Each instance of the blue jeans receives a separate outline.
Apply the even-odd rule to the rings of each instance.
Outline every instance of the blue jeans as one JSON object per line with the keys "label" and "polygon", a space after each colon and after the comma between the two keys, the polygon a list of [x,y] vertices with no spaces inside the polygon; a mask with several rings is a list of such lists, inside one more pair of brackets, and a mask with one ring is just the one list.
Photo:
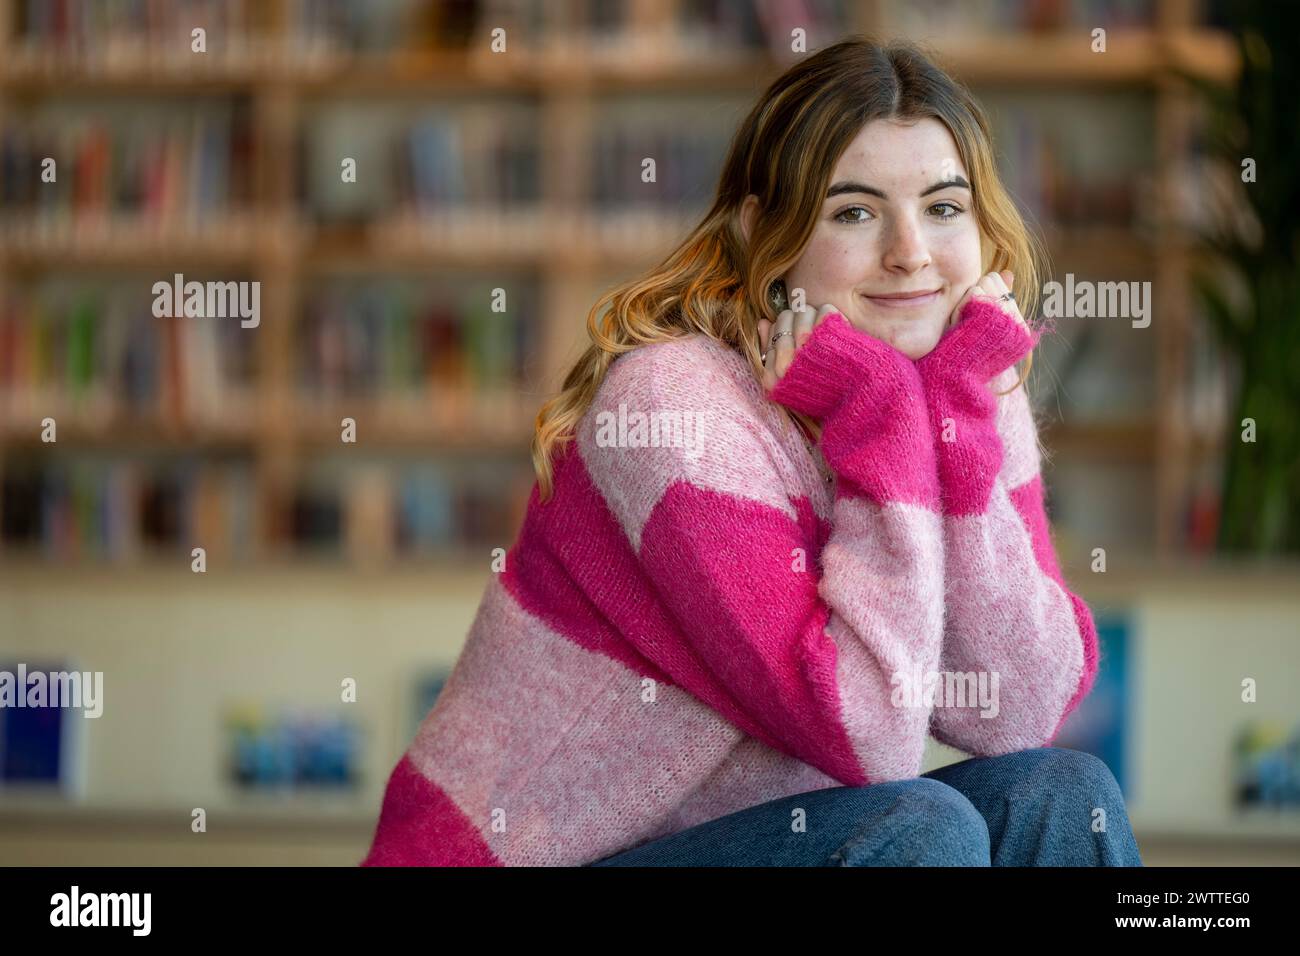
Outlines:
{"label": "blue jeans", "polygon": [[1118,784],[1105,763],[1093,755],[1061,748],[1043,747],[995,757],[971,758],[915,778],[859,787],[835,787],[787,797],[738,811],[589,864],[593,866],[1143,866]]}

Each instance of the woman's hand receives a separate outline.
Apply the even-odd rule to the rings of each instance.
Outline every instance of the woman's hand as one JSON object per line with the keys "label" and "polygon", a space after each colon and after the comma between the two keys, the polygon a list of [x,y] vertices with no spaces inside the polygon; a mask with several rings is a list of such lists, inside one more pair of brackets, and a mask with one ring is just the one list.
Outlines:
{"label": "woman's hand", "polygon": [[[764,359],[763,385],[769,393],[789,368],[797,350],[805,344],[815,328],[830,314],[842,312],[835,306],[828,303],[815,310],[806,308],[798,312],[788,309],[781,312],[774,323],[767,319],[759,319],[760,346]],[[769,349],[769,335],[775,340],[775,345]]]}
{"label": "woman's hand", "polygon": [[935,347],[916,362],[925,380],[946,379],[970,373],[987,381],[1022,359],[1036,346],[1041,331],[1030,328],[1008,288],[1014,277],[1008,270],[1001,273],[989,273],[967,291],[948,319],[948,324]]}
{"label": "woman's hand", "polygon": [[959,322],[962,310],[968,301],[974,298],[991,298],[999,308],[1012,315],[1023,325],[1028,326],[1014,298],[1001,298],[1010,295],[1015,276],[1009,269],[998,272],[991,272],[982,277],[976,284],[969,288],[959,301],[949,317],[944,328],[950,328]]}

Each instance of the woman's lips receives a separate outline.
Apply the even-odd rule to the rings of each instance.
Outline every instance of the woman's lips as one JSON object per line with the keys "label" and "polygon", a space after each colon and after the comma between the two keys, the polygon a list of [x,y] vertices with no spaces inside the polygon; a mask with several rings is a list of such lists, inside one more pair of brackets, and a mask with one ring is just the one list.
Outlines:
{"label": "woman's lips", "polygon": [[882,307],[896,309],[903,309],[920,307],[932,304],[938,300],[940,293],[938,290],[920,295],[901,298],[888,298],[868,296],[863,296],[868,302]]}

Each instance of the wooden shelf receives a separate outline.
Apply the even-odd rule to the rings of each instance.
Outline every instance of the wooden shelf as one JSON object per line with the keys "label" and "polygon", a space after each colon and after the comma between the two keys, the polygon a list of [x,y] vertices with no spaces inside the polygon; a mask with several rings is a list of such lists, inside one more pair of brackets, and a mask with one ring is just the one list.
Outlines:
{"label": "wooden shelf", "polygon": [[[118,592],[136,587],[145,592],[162,588],[169,593],[187,589],[209,591],[215,588],[241,593],[262,589],[278,592],[287,587],[334,592],[351,587],[371,593],[377,588],[439,596],[461,596],[482,588],[491,578],[492,544],[477,549],[467,546],[443,549],[416,556],[396,556],[390,561],[360,564],[339,556],[292,552],[240,562],[210,554],[206,573],[192,572],[188,550],[171,557],[147,551],[132,560],[113,563],[87,559],[56,562],[17,550],[0,551],[0,592],[41,587],[80,593],[92,588]],[[57,567],[58,575],[50,575],[51,567]]]}
{"label": "wooden shelf", "polygon": [[[529,448],[535,404],[513,400],[503,403],[496,409],[462,403],[454,413],[434,400],[419,412],[413,410],[395,411],[392,405],[380,407],[359,400],[355,402],[335,402],[326,409],[315,403],[310,413],[305,408],[295,414],[291,431],[296,441],[315,450],[334,446],[346,452],[354,447],[362,455],[375,448],[420,448],[439,451],[524,452]],[[340,440],[340,423],[343,417],[352,417],[357,423],[357,445],[343,444]],[[384,424],[372,427],[371,420]]]}
{"label": "wooden shelf", "polygon": [[[536,403],[510,402],[508,412],[486,408],[468,408],[457,422],[438,422],[437,406],[430,404],[425,414],[396,414],[361,398],[353,402],[339,402],[330,410],[299,411],[290,429],[293,440],[316,447],[333,445],[367,454],[377,446],[418,446],[433,450],[523,450],[529,446]],[[200,418],[148,419],[125,417],[92,420],[69,413],[49,412],[56,421],[58,442],[48,445],[40,439],[42,413],[22,422],[13,415],[0,424],[0,446],[15,448],[46,446],[56,450],[71,446],[97,449],[158,446],[182,448],[253,445],[272,432],[268,418],[259,408],[253,408],[248,416],[223,423]],[[356,445],[341,444],[339,423],[344,416],[357,420],[359,439]],[[384,421],[382,426],[371,428],[369,421]]]}
{"label": "wooden shelf", "polygon": [[102,450],[123,448],[164,447],[191,450],[195,448],[250,447],[256,443],[259,434],[257,426],[246,421],[230,422],[225,424],[180,420],[176,421],[120,419],[113,422],[97,423],[53,412],[57,425],[57,442],[52,444],[42,443],[40,421],[43,416],[33,416],[30,424],[25,425],[9,420],[0,427],[0,445],[13,448],[45,447],[55,451],[72,447]]}
{"label": "wooden shelf", "polygon": [[404,216],[376,221],[359,228],[328,227],[308,232],[303,242],[305,266],[318,271],[342,273],[401,270],[433,263],[473,268],[536,267],[546,259],[548,251],[564,244],[565,238],[552,230],[562,228],[562,216],[550,216],[543,210],[522,209],[500,217],[471,210],[450,210],[438,217]]}
{"label": "wooden shelf", "polygon": [[1160,439],[1179,443],[1179,450],[1193,460],[1201,460],[1216,455],[1222,450],[1223,438],[1221,434],[1189,430],[1180,434],[1177,429],[1166,428],[1151,420],[1117,420],[1113,421],[1086,421],[1056,422],[1045,424],[1040,428],[1040,437],[1051,453],[1155,460],[1161,453]]}
{"label": "wooden shelf", "polygon": [[117,217],[106,218],[87,216],[65,221],[20,220],[7,222],[0,234],[0,263],[16,271],[32,271],[50,267],[111,268],[156,267],[158,263],[249,266],[258,259],[260,250],[272,237],[273,230],[267,230],[254,214],[226,215],[207,221],[168,223]]}
{"label": "wooden shelf", "polygon": [[[370,94],[491,91],[540,94],[587,88],[592,95],[629,90],[660,92],[708,90],[753,90],[780,74],[784,64],[764,51],[721,49],[706,57],[680,54],[676,47],[649,46],[639,56],[612,51],[599,60],[566,48],[538,51],[519,50],[504,54],[456,49],[405,52],[374,59],[341,55],[299,56],[273,48],[262,55],[217,58],[207,67],[198,59],[169,65],[129,58],[95,67],[61,56],[46,57],[18,49],[0,69],[0,89],[33,94],[79,89],[119,93],[150,92],[251,91],[271,83],[309,96],[333,91],[344,81],[350,93]],[[1232,39],[1218,31],[1189,29],[1166,34],[1156,30],[1135,29],[1110,32],[1105,53],[1093,53],[1088,32],[940,39],[922,43],[964,82],[981,85],[1016,83],[1071,85],[1077,83],[1139,85],[1156,83],[1174,67],[1227,83],[1240,68]]]}
{"label": "wooden shelf", "polygon": [[964,82],[974,85],[1034,84],[1038,86],[1111,85],[1153,85],[1178,66],[1203,76],[1226,82],[1240,69],[1231,38],[1219,32],[1207,30],[1182,30],[1167,34],[1154,30],[1109,31],[1105,53],[1093,53],[1089,32],[1058,34],[1005,36],[940,41],[930,45],[939,60]]}
{"label": "wooden shelf", "polygon": [[22,97],[66,92],[156,95],[162,93],[215,93],[248,92],[259,86],[273,81],[279,72],[274,50],[263,56],[198,58],[191,57],[169,64],[133,56],[89,66],[83,61],[62,55],[48,55],[20,48],[10,50],[0,70],[0,90]]}
{"label": "wooden shelf", "polygon": [[1056,422],[1042,427],[1039,437],[1051,452],[1080,453],[1121,457],[1149,458],[1155,455],[1157,427],[1153,421]]}

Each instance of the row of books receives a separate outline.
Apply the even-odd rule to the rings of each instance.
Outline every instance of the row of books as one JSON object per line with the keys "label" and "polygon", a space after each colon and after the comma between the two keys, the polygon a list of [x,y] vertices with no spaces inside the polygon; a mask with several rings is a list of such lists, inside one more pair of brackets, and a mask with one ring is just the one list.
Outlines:
{"label": "row of books", "polygon": [[[71,58],[86,65],[109,64],[129,59],[170,60],[200,65],[199,57],[215,59],[241,54],[255,36],[265,35],[270,5],[258,0],[168,0],[162,4],[153,0],[21,0],[13,5],[12,42],[20,52],[46,54]],[[205,54],[194,54],[192,32],[197,26],[205,29]]]}
{"label": "row of books", "polygon": [[249,416],[256,377],[255,328],[243,328],[238,319],[154,317],[145,279],[133,285],[122,283],[103,288],[69,286],[65,291],[49,285],[29,295],[11,294],[0,309],[0,403],[7,423],[69,417],[86,424],[106,424],[136,419],[169,420],[194,424],[222,422]]}
{"label": "row of books", "polygon": [[[286,22],[290,55],[307,61],[312,55],[380,55],[400,51],[458,48],[488,41],[492,29],[502,28],[516,47],[544,47],[551,39],[581,36],[597,55],[602,44],[621,46],[623,40],[636,37],[635,0],[610,0],[572,5],[549,4],[542,0],[407,0],[365,5],[345,0],[290,0]],[[85,66],[143,57],[198,69],[226,58],[273,55],[268,6],[249,0],[184,0],[163,4],[139,0],[30,0],[17,6],[15,45],[22,51],[69,55]],[[877,7],[883,33],[932,39],[1072,30],[1148,28],[1155,24],[1156,0],[882,0]],[[807,49],[816,49],[858,26],[853,0],[678,0],[674,34],[667,39],[679,54],[767,49],[778,58],[789,59],[792,29],[805,30]],[[191,30],[197,25],[208,31],[208,54],[201,58],[191,52]]]}
{"label": "row of books", "polygon": [[484,569],[489,567],[492,548],[509,549],[519,528],[535,476],[526,459],[436,463],[425,460],[398,464],[369,464],[337,473],[320,464],[316,475],[309,475],[295,492],[288,523],[281,529],[285,541],[296,553],[344,557],[354,563],[382,563],[397,559],[434,557],[453,552],[481,551]]}
{"label": "row of books", "polygon": [[[1090,568],[1095,548],[1104,548],[1108,554],[1149,552],[1156,544],[1157,466],[1153,460],[1072,459],[1062,466],[1048,462],[1045,467],[1053,534],[1063,558],[1078,565],[1080,570]],[[1176,552],[1183,557],[1210,556],[1216,549],[1222,502],[1223,462],[1218,456],[1201,460],[1190,472],[1185,485],[1173,494],[1177,496],[1172,510]]]}
{"label": "row of books", "polygon": [[255,500],[252,470],[246,465],[188,459],[169,464],[139,460],[113,460],[97,456],[71,459],[64,458],[44,464],[9,462],[0,481],[0,551],[23,558],[34,554],[55,562],[129,562],[169,551],[187,561],[192,547],[204,547],[210,561],[248,558],[254,546]]}
{"label": "row of books", "polygon": [[1156,0],[880,0],[879,13],[882,21],[890,31],[911,36],[934,38],[946,37],[995,36],[1009,32],[1046,32],[1072,30],[1090,31],[1095,28],[1118,29],[1151,27],[1155,24]]}
{"label": "row of books", "polygon": [[[637,22],[637,0],[610,0],[573,4],[548,3],[544,0],[411,0],[364,7],[344,0],[299,0],[289,26],[297,47],[304,52],[324,51],[335,54],[380,54],[397,50],[455,48],[488,41],[491,29],[505,29],[509,44],[535,49],[547,47],[557,39],[570,45],[575,38],[598,56],[602,45],[614,44],[620,47],[642,27]],[[754,50],[769,47],[776,55],[789,55],[791,28],[798,27],[806,31],[809,50],[831,41],[850,27],[852,0],[680,0],[676,5],[676,33],[670,38],[679,55],[706,49],[714,54],[726,50]]]}
{"label": "row of books", "polygon": [[[103,288],[47,285],[28,295],[11,294],[0,307],[0,406],[6,423],[70,416],[82,424],[110,424],[141,420],[218,424],[255,420],[252,406],[258,382],[257,339],[261,326],[245,328],[239,318],[154,317],[143,279],[133,285],[122,280]],[[492,311],[492,290],[395,283],[319,289],[309,300],[295,331],[294,366],[302,400],[381,396],[418,399],[433,389],[467,395],[519,391],[535,371],[540,338],[536,305],[525,290],[504,286],[506,312]]]}
{"label": "row of books", "polygon": [[67,104],[38,113],[26,124],[9,123],[0,134],[0,201],[9,212],[52,218],[131,214],[158,221],[203,219],[236,207],[244,207],[252,200],[254,136],[248,112],[235,101],[210,101],[200,105],[150,102],[99,106]]}
{"label": "row of books", "polygon": [[[510,101],[489,99],[434,108],[389,102],[329,103],[315,109],[301,131],[299,161],[302,206],[321,222],[354,219],[400,208],[423,214],[436,214],[440,208],[474,206],[508,215],[516,207],[535,204],[540,196],[537,111]],[[346,158],[355,162],[355,175],[342,169]]]}
{"label": "row of books", "polygon": [[[729,143],[729,125],[718,121],[719,106],[696,98],[677,102],[661,98],[629,104],[614,100],[603,105],[601,121],[593,129],[593,176],[588,187],[588,199],[602,212],[619,208],[651,205],[708,207]],[[648,160],[653,160],[653,182],[648,180]],[[737,122],[741,117],[739,103],[733,111]]]}
{"label": "row of books", "polygon": [[[1054,332],[1044,337],[1036,351],[1030,393],[1044,414],[1078,426],[1090,423],[1149,423],[1167,412],[1158,405],[1156,371],[1158,364],[1157,320],[1147,327],[1135,327],[1127,317],[1054,318]],[[1194,305],[1188,320],[1186,369],[1177,386],[1177,407],[1168,411],[1179,416],[1191,439],[1214,445],[1229,431],[1232,399],[1239,389],[1237,368],[1222,349],[1198,305]],[[1153,284],[1152,299],[1159,296],[1160,287]]]}
{"label": "row of books", "polygon": [[1035,353],[1030,392],[1033,402],[1048,414],[1072,424],[1150,422],[1157,413],[1155,381],[1157,337],[1153,328],[1134,328],[1127,318],[1056,318],[1053,333],[1044,337]]}
{"label": "row of books", "polygon": [[[417,112],[400,103],[328,103],[316,108],[304,126],[300,159],[303,207],[323,222],[420,214],[435,215],[448,207],[483,209],[483,214],[511,215],[511,211],[534,205],[541,195],[539,127],[536,109],[506,100],[487,100]],[[709,198],[728,146],[728,133],[717,120],[719,110],[741,115],[741,103],[693,96],[683,99],[611,97],[601,102],[593,130],[591,176],[583,186],[591,203],[601,207],[706,203]],[[345,181],[339,170],[343,156],[356,160],[356,181]],[[653,176],[649,175],[646,160],[654,160]]]}
{"label": "row of books", "polygon": [[291,0],[287,28],[295,53],[302,56],[323,55],[381,55],[398,50],[452,48],[464,48],[481,25],[486,22],[503,27],[513,43],[541,31],[546,12],[544,0],[438,0],[400,0],[377,4],[360,4],[350,0]]}
{"label": "row of books", "polygon": [[677,5],[675,32],[669,40],[678,56],[716,55],[729,52],[742,53],[766,51],[779,61],[792,60],[792,31],[797,28],[803,31],[805,49],[811,51],[828,44],[855,28],[855,3],[851,0],[776,0],[766,3],[755,3],[750,0],[684,0]]}
{"label": "row of books", "polygon": [[1120,228],[1148,224],[1157,214],[1153,205],[1142,198],[1153,191],[1154,144],[1149,100],[1122,94],[1100,97],[1095,96],[992,93],[985,97],[1004,183],[1023,211],[1035,223],[1045,227],[1110,226]]}
{"label": "row of books", "polygon": [[[481,208],[484,215],[523,208],[539,197],[536,111],[508,101],[484,102],[474,109],[412,115],[407,107],[394,104],[322,104],[304,128],[302,155],[303,204],[321,220],[376,219],[412,212],[436,215],[440,207]],[[1073,109],[1064,112],[1050,96],[990,96],[998,147],[1008,187],[1036,223],[1046,226],[1106,225],[1123,227],[1152,218],[1155,212],[1138,202],[1152,176],[1144,173],[1154,148],[1147,100],[1079,98]],[[744,102],[726,97],[613,95],[599,99],[593,128],[590,178],[582,185],[587,200],[601,212],[644,207],[706,207],[729,144],[731,124],[717,122],[720,115],[741,119]],[[357,182],[343,182],[339,173],[339,156],[357,160]],[[1113,146],[1096,142],[1095,129],[1105,130]]]}
{"label": "row of books", "polygon": [[470,392],[517,389],[530,380],[540,344],[540,317],[534,300],[522,288],[502,287],[506,311],[492,311],[493,290],[485,286],[466,286],[454,292],[440,285],[389,282],[323,289],[308,300],[303,320],[297,325],[298,382],[306,394],[329,398],[360,394],[418,395],[435,383],[439,388]]}
{"label": "row of books", "polygon": [[[184,457],[179,459],[67,455],[41,462],[28,458],[10,458],[0,478],[0,558],[39,558],[58,563],[91,562],[124,563],[172,558],[187,566],[195,546],[204,548],[210,569],[255,560],[260,555],[336,559],[358,564],[480,553],[486,569],[496,548],[508,549],[518,532],[535,478],[526,458],[495,461],[371,461],[343,468],[315,459],[265,521],[259,513],[256,474],[246,459]],[[1096,547],[1119,551],[1150,547],[1154,530],[1155,473],[1152,461],[1098,460],[1046,468],[1054,530],[1086,556]],[[1217,460],[1208,460],[1195,470],[1179,508],[1181,552],[1203,554],[1214,549],[1222,478]]]}
{"label": "row of books", "polygon": [[[626,32],[632,27],[633,0],[607,0],[568,7],[539,0],[397,0],[380,4],[358,4],[350,0],[289,0],[286,27],[294,54],[381,54],[398,51],[463,48],[497,27],[504,28],[513,43],[525,46],[542,45],[549,34],[579,30],[595,39]],[[65,55],[90,62],[107,62],[130,55],[183,62],[191,50],[191,29],[202,25],[209,35],[208,52],[215,56],[264,49],[271,32],[265,5],[249,0],[181,0],[163,5],[142,0],[28,0],[17,7],[15,38],[20,47]],[[807,30],[824,29],[826,36],[843,27],[847,0],[769,0],[758,5],[751,0],[687,0],[678,6],[683,33],[698,40],[707,34],[712,44],[760,46],[770,37],[788,48],[788,24],[797,24]]]}
{"label": "row of books", "polygon": [[183,458],[175,460],[100,456],[61,456],[50,461],[11,460],[0,478],[0,555],[22,558],[36,556],[59,563],[84,561],[118,563],[173,557],[188,564],[196,547],[204,548],[209,566],[254,560],[261,553],[308,557],[330,556],[357,562],[426,557],[481,549],[487,568],[493,547],[509,548],[521,522],[534,477],[527,460],[472,463],[473,467],[426,461],[372,463],[340,469],[324,465],[301,476],[284,501],[277,504],[269,525],[259,515],[256,475],[247,460]]}

